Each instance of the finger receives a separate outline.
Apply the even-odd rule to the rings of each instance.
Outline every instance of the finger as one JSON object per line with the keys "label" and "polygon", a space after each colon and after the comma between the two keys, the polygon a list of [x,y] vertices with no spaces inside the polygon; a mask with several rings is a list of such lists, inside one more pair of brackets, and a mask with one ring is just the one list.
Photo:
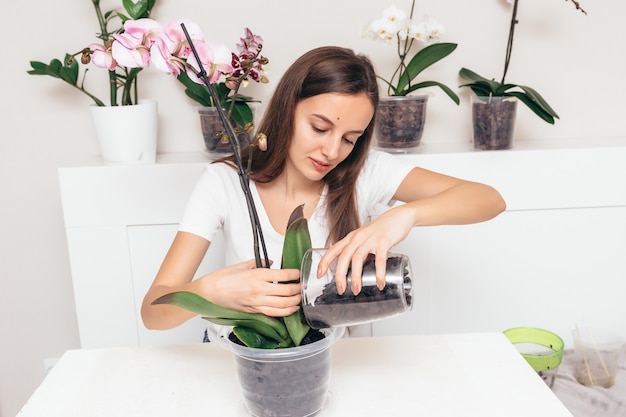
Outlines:
{"label": "finger", "polygon": [[262,312],[273,311],[272,315],[279,315],[289,311],[297,311],[301,302],[301,297],[298,291],[298,294],[287,296],[277,296],[267,295],[260,297],[255,300],[253,308],[258,312]]}
{"label": "finger", "polygon": [[282,308],[263,306],[259,308],[259,312],[268,316],[275,317],[284,317],[292,314],[299,310],[299,306],[295,305],[297,306],[293,306]]}
{"label": "finger", "polygon": [[256,261],[253,259],[236,264],[232,265],[233,270],[234,269],[241,270],[245,270],[252,269],[256,268]]}
{"label": "finger", "polygon": [[271,273],[268,274],[268,282],[283,282],[298,281],[300,277],[300,271],[297,269],[282,269],[280,270],[271,270]]}
{"label": "finger", "polygon": [[298,283],[291,284],[283,284],[279,285],[273,284],[269,284],[268,290],[266,292],[267,296],[274,297],[283,297],[300,296],[301,292],[301,285]]}
{"label": "finger", "polygon": [[346,238],[336,243],[326,250],[325,254],[322,257],[318,264],[317,271],[317,277],[320,278],[326,274],[329,268],[332,263],[343,250],[347,243]]}
{"label": "finger", "polygon": [[359,294],[361,290],[362,286],[362,274],[364,259],[362,259],[356,254],[352,257],[351,264],[351,291],[355,296]]}
{"label": "finger", "polygon": [[382,291],[385,288],[386,274],[387,252],[378,251],[375,258],[375,262],[376,278],[377,288]]}
{"label": "finger", "polygon": [[336,268],[334,277],[337,289],[338,294],[341,295],[346,291],[347,285],[347,274],[349,269],[350,263],[350,258],[346,258],[341,255],[337,257],[336,264]]}

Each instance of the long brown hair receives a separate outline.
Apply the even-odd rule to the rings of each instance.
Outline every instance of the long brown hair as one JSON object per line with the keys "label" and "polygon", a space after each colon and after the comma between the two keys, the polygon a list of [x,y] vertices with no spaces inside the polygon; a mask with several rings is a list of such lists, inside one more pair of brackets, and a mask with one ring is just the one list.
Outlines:
{"label": "long brown hair", "polygon": [[[249,176],[252,180],[263,183],[272,181],[283,171],[294,129],[294,117],[296,105],[302,100],[321,94],[336,93],[355,95],[365,93],[370,99],[375,110],[378,105],[378,88],[375,72],[370,60],[364,55],[356,54],[350,49],[332,46],[315,48],[301,56],[289,67],[280,81],[268,105],[258,131],[265,133],[268,139],[267,152],[255,151]],[[374,124],[373,117],[364,132],[357,141],[349,156],[325,176],[323,180],[328,186],[326,205],[329,233],[327,244],[331,244],[343,238],[346,234],[360,226],[359,218],[356,202],[356,181],[365,161],[370,147]],[[247,148],[242,154],[244,161],[248,159]]]}

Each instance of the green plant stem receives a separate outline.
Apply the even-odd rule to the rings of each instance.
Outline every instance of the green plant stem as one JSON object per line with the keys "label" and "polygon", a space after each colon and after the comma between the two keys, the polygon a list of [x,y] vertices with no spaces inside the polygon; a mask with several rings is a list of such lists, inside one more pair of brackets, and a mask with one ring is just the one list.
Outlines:
{"label": "green plant stem", "polygon": [[[396,95],[398,92],[394,90],[393,85],[393,81],[397,75],[398,79],[400,79],[405,71],[407,71],[407,67],[405,63],[405,60],[411,49],[413,45],[414,39],[412,38],[409,40],[408,38],[403,41],[400,38],[399,34],[396,34],[397,40],[397,52],[400,59],[400,63],[392,75],[389,82],[380,77],[377,77],[384,81],[388,84],[387,95]],[[413,0],[412,3],[410,12],[409,17],[412,21],[414,10],[415,0]],[[409,79],[408,87],[410,87],[410,81]]]}
{"label": "green plant stem", "polygon": [[507,74],[512,52],[514,36],[515,27],[518,22],[517,17],[518,4],[518,0],[515,0],[514,2],[511,20],[510,23],[508,40],[507,41],[507,45],[503,75],[500,83],[504,85],[506,74]]}
{"label": "green plant stem", "polygon": [[[100,29],[100,35],[98,36],[103,42],[106,45],[110,37],[107,26],[107,21],[104,16],[100,7],[100,0],[91,0],[94,6],[98,21]],[[110,104],[112,106],[117,106],[117,75],[115,71],[108,71],[109,80]]]}
{"label": "green plant stem", "polygon": [[97,106],[104,107],[105,105],[106,104],[92,94],[90,93],[81,86],[83,85],[79,86],[70,84],[71,85],[79,90],[85,94],[93,100]]}

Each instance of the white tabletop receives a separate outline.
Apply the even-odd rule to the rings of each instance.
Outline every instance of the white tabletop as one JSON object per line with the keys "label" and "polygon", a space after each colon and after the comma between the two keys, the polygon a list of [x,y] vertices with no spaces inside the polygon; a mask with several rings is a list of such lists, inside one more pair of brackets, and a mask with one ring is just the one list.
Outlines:
{"label": "white tabletop", "polygon": [[[321,416],[402,416],[523,417],[534,416],[573,417],[569,412],[502,334],[497,333],[477,334],[401,336],[364,338],[342,338],[333,347],[333,365],[329,397]],[[235,372],[232,354],[214,343],[155,347],[73,350],[66,352],[20,412],[17,417],[129,417],[246,416]]]}

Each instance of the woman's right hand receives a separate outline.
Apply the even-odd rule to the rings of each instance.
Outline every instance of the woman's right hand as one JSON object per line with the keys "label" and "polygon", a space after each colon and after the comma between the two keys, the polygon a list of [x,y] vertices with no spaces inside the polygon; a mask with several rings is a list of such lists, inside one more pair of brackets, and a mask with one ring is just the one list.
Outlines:
{"label": "woman's right hand", "polygon": [[298,310],[300,301],[300,284],[286,282],[299,280],[299,271],[295,269],[280,269],[257,268],[254,260],[244,262],[216,270],[194,280],[194,276],[210,245],[209,241],[191,233],[178,232],[152,284],[144,297],[141,313],[144,324],[148,329],[172,329],[197,315],[191,312],[168,304],[153,305],[152,302],[165,294],[178,291],[189,291],[199,294],[214,303],[227,308],[254,313],[261,313],[271,316],[286,316]]}
{"label": "woman's right hand", "polygon": [[299,271],[295,269],[281,269],[257,268],[254,259],[226,267],[197,279],[192,285],[197,286],[197,292],[214,303],[227,308],[253,313],[260,313],[270,316],[280,317],[288,315],[298,310],[301,299],[300,284],[287,282],[299,280]]}

